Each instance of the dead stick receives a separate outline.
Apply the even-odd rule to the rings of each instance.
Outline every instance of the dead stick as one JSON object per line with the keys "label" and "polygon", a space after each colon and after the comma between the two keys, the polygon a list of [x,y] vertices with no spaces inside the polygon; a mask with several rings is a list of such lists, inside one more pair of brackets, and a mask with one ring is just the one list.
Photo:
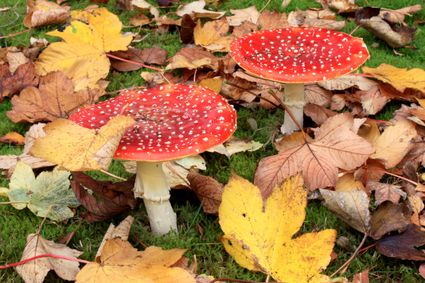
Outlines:
{"label": "dead stick", "polygon": [[26,259],[21,261],[0,266],[0,270],[9,268],[14,267],[25,264],[31,261],[41,258],[46,258],[46,257],[50,258],[65,259],[63,260],[75,261],[87,264],[92,262],[84,260],[72,257],[70,257],[59,255],[47,253],[45,254],[43,254],[32,257]]}
{"label": "dead stick", "polygon": [[331,277],[335,276],[336,274],[345,269],[348,268],[348,267],[357,255],[359,252],[361,248],[365,242],[368,236],[369,235],[365,233],[363,238],[361,242],[354,252],[353,255],[330,276]]}
{"label": "dead stick", "polygon": [[24,33],[31,31],[33,29],[28,29],[15,33],[2,36],[0,36],[0,39],[8,38],[23,34]]}
{"label": "dead stick", "polygon": [[107,57],[115,59],[121,61],[129,63],[153,70],[160,72],[163,72],[164,70],[159,68],[153,67],[139,62],[122,58],[111,54],[107,54],[106,53]]}

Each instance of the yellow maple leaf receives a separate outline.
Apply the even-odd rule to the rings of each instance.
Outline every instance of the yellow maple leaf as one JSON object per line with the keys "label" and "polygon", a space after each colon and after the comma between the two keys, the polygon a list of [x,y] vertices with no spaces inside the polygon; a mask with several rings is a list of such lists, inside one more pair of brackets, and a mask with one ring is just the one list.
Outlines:
{"label": "yellow maple leaf", "polygon": [[402,68],[398,68],[394,66],[387,64],[381,64],[376,68],[364,67],[362,68],[363,72],[371,75],[377,79],[390,84],[395,88],[403,93],[406,88],[410,88],[425,92],[425,70],[417,68],[408,69]]}
{"label": "yellow maple leaf", "polygon": [[211,21],[206,23],[202,26],[201,22],[199,20],[194,29],[194,40],[196,45],[200,45],[209,50],[214,52],[219,51],[225,52],[226,51],[230,51],[230,44],[233,39],[233,36],[225,36],[229,30],[229,25],[225,19],[219,19],[221,20]]}
{"label": "yellow maple leaf", "polygon": [[336,234],[335,230],[329,229],[318,232],[304,234],[295,238],[292,237],[300,228],[304,221],[307,198],[306,192],[303,187],[302,177],[297,175],[286,180],[281,186],[277,187],[264,204],[259,188],[248,181],[235,175],[225,187],[219,212],[219,219],[221,227],[224,232],[223,243],[227,252],[232,255],[240,265],[251,270],[257,270],[268,274],[276,280],[284,282],[327,282],[328,277],[319,273],[330,263],[330,256],[334,245]]}
{"label": "yellow maple leaf", "polygon": [[110,63],[106,55],[106,52],[121,50],[126,50],[132,39],[132,36],[125,36],[120,33],[122,25],[117,16],[111,13],[106,8],[99,8],[86,15],[87,19],[87,24],[77,20],[72,21],[69,26],[62,31],[56,30],[46,34],[62,38],[64,41],[50,44],[40,55],[36,65],[36,72],[40,75],[45,75],[50,72],[59,70],[63,72],[74,81],[76,91],[83,89],[87,87],[94,88],[98,80],[106,77],[109,73]]}
{"label": "yellow maple leaf", "polygon": [[110,282],[113,283],[117,282],[126,283],[150,283],[154,282],[159,283],[175,282],[194,283],[195,279],[188,272],[181,268],[171,266],[181,259],[185,250],[179,249],[163,250],[157,247],[149,247],[143,252],[138,251],[134,248],[126,241],[116,238],[115,239],[107,240],[102,250],[100,258],[97,262],[89,263],[77,274],[76,283],[106,283]]}
{"label": "yellow maple leaf", "polygon": [[44,129],[46,136],[36,140],[31,150],[31,154],[57,164],[70,171],[78,171],[107,169],[110,163],[121,138],[127,128],[134,124],[134,120],[126,116],[116,116],[110,120],[107,124],[98,130],[85,128],[80,126],[73,122],[65,119],[58,119],[45,126]]}

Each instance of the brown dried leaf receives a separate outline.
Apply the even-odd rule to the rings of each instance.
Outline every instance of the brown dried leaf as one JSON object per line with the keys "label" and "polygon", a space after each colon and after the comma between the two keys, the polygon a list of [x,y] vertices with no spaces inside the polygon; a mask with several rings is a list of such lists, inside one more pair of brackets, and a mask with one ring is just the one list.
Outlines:
{"label": "brown dried leaf", "polygon": [[386,128],[379,138],[376,141],[374,145],[376,152],[370,157],[374,159],[379,159],[383,161],[386,168],[391,168],[396,166],[403,158],[411,148],[411,140],[418,135],[417,134],[415,127],[413,123],[405,119],[398,121],[393,125]]}
{"label": "brown dried leaf", "polygon": [[281,13],[274,11],[264,10],[261,14],[258,20],[258,24],[261,28],[262,30],[273,29],[281,28],[285,28],[290,26],[287,20],[287,16],[285,13]]}
{"label": "brown dried leaf", "polygon": [[[42,283],[45,277],[50,270],[54,270],[59,277],[65,280],[74,281],[79,270],[79,262],[52,258],[40,258],[16,267],[16,269],[19,274],[24,280],[25,282]],[[47,253],[70,257],[74,258],[80,256],[82,252],[70,248],[65,245],[56,243],[45,239],[39,235],[35,234],[31,234],[27,236],[27,241],[21,260],[24,260],[28,258]]]}
{"label": "brown dried leaf", "polygon": [[1,137],[0,138],[0,142],[3,143],[9,144],[24,145],[25,141],[25,138],[20,134],[16,132],[10,132],[5,135]]}
{"label": "brown dried leaf", "polygon": [[191,69],[189,70],[200,68],[202,67],[209,68],[215,71],[218,69],[219,63],[218,58],[209,52],[200,47],[188,47],[180,49],[173,57],[172,56],[169,60],[170,63],[166,66],[166,70],[170,70],[175,69],[184,68]]}
{"label": "brown dried leaf", "polygon": [[318,85],[328,90],[343,90],[348,89],[354,87],[358,88],[358,89],[366,91],[373,87],[377,85],[377,83],[372,80],[366,78],[358,75],[349,74],[347,75],[341,76],[335,79],[318,82]]}
{"label": "brown dried leaf", "polygon": [[378,208],[373,214],[370,223],[371,224],[370,235],[373,239],[377,240],[381,238],[386,234],[393,231],[404,231],[410,222],[408,213],[406,213],[400,205],[389,202],[386,202],[381,205]]}
{"label": "brown dried leaf", "polygon": [[422,8],[423,7],[419,4],[411,6],[410,6],[395,10],[387,9],[381,9],[379,16],[385,20],[385,21],[396,24],[404,24],[405,16],[410,16],[414,13],[419,12]]}
{"label": "brown dried leaf", "polygon": [[215,52],[225,52],[230,51],[230,44],[233,39],[233,36],[227,36],[229,29],[229,25],[225,18],[222,19],[208,22],[203,25],[201,23],[199,20],[194,30],[194,40],[196,45],[200,45],[208,50]]}
{"label": "brown dried leaf", "polygon": [[407,260],[418,260],[422,261],[425,260],[425,254],[423,250],[418,249],[416,248],[425,245],[425,231],[422,231],[421,227],[413,224],[409,224],[404,232],[400,234],[396,235],[388,236],[383,238],[378,241],[376,246],[378,252],[388,257],[392,257]]}
{"label": "brown dried leaf", "polygon": [[38,84],[39,80],[38,76],[35,73],[35,68],[32,62],[27,63],[19,66],[14,73],[10,73],[9,68],[7,64],[0,65],[0,95],[3,97],[7,96],[11,96],[16,93],[20,92],[23,89],[29,86],[35,86]]}
{"label": "brown dried leaf", "polygon": [[230,9],[230,11],[233,15],[234,16],[229,16],[227,17],[227,21],[230,26],[240,26],[244,21],[250,22],[254,24],[257,24],[258,19],[260,16],[260,14],[256,8],[256,6],[250,6],[250,7],[243,9]]}
{"label": "brown dried leaf", "polygon": [[407,196],[407,194],[402,189],[401,191],[401,186],[390,184],[381,183],[374,181],[369,181],[367,184],[367,188],[372,191],[373,189],[375,192],[375,205],[378,205],[377,206],[386,201],[389,201],[395,204],[399,202],[401,196],[404,200]]}
{"label": "brown dried leaf", "polygon": [[354,174],[350,173],[348,173],[338,178],[335,188],[335,191],[341,192],[342,191],[356,191],[361,190],[366,191],[366,190],[362,182],[359,181],[354,178]]}
{"label": "brown dried leaf", "polygon": [[[121,58],[137,62],[144,64],[150,64],[163,65],[166,63],[167,55],[167,51],[159,47],[156,47],[140,49],[129,47],[127,51],[121,51],[113,52],[112,54]],[[133,71],[143,68],[142,66],[131,63],[118,60],[111,59],[111,66],[115,69],[122,72]]]}
{"label": "brown dried leaf", "polygon": [[355,274],[353,277],[352,283],[369,283],[369,270],[367,269],[363,271]]}
{"label": "brown dried leaf", "polygon": [[275,186],[279,185],[284,179],[297,173],[302,171],[306,186],[310,191],[320,188],[331,186],[335,186],[338,172],[338,168],[346,170],[352,170],[364,163],[373,152],[372,146],[366,141],[354,133],[351,129],[354,122],[353,117],[347,113],[343,113],[330,118],[315,132],[315,138],[313,142],[305,141],[301,144],[280,152],[279,154],[262,159],[259,164],[256,172],[254,182],[262,191],[264,197],[269,195]]}
{"label": "brown dried leaf", "polygon": [[198,1],[194,1],[190,3],[182,5],[177,9],[176,14],[181,17],[182,17],[186,14],[190,15],[191,17],[198,18],[208,18],[217,19],[221,17],[226,13],[224,12],[216,12],[204,9],[206,3],[204,0],[200,0]]}
{"label": "brown dried leaf", "polygon": [[12,103],[12,110],[6,113],[9,118],[15,123],[22,122],[26,122],[35,123],[41,121],[52,121],[61,118],[68,118],[71,113],[82,107],[95,103],[98,99],[104,93],[104,89],[100,87],[96,89],[87,89],[74,92],[74,83],[61,72],[52,72],[45,76],[41,77],[39,87],[37,88],[31,86],[24,89],[19,96],[14,96],[11,101]]}
{"label": "brown dried leaf", "polygon": [[368,120],[361,126],[357,134],[366,140],[371,144],[373,145],[379,137],[380,136],[380,132],[378,126],[376,122],[372,120]]}
{"label": "brown dried leaf", "polygon": [[331,91],[325,89],[316,84],[308,84],[306,85],[305,86],[305,102],[308,103],[315,104],[320,106],[329,107],[331,102],[331,97],[332,95]]}
{"label": "brown dried leaf", "polygon": [[7,48],[7,51],[6,58],[9,65],[9,69],[10,73],[14,73],[18,67],[29,62],[29,60],[24,54],[21,50],[15,47],[10,47],[12,48]]}
{"label": "brown dried leaf", "polygon": [[330,29],[335,30],[339,30],[343,29],[345,25],[345,21],[336,21],[335,19],[336,17],[334,13],[328,10],[309,10],[303,11],[299,10],[290,12],[287,19],[290,26],[295,27],[314,27]]}
{"label": "brown dried leaf", "polygon": [[218,209],[220,205],[223,191],[223,185],[211,177],[202,175],[194,172],[190,172],[187,177],[190,183],[190,188],[195,192],[197,196],[200,200],[202,204],[203,210],[205,213],[214,214],[218,214]]}
{"label": "brown dried leaf", "polygon": [[183,15],[183,16],[181,20],[181,27],[179,31],[180,40],[181,40],[183,44],[186,44],[193,43],[194,40],[193,37],[194,28],[196,27],[196,24],[190,15],[187,14]]}
{"label": "brown dried leaf", "polygon": [[319,105],[309,103],[305,105],[303,110],[305,115],[309,116],[316,124],[320,126],[321,125],[330,117],[337,115],[338,113]]}
{"label": "brown dried leaf", "polygon": [[369,90],[365,91],[359,91],[355,94],[360,95],[361,102],[363,109],[367,115],[374,115],[380,111],[384,108],[389,99],[381,94],[381,90],[378,85],[371,87]]}
{"label": "brown dried leaf", "polygon": [[44,0],[32,0],[27,2],[27,14],[26,14],[23,22],[26,27],[31,28],[47,25],[64,23],[70,15],[70,6],[61,6],[53,2],[48,1]]}
{"label": "brown dried leaf", "polygon": [[134,183],[134,178],[127,180],[128,181],[114,183],[109,181],[98,181],[83,173],[79,172],[73,172],[72,174],[71,187],[80,203],[86,208],[87,212],[84,216],[85,219],[90,222],[101,221],[108,219],[120,213],[128,211],[137,207],[138,202],[134,197],[133,191]]}

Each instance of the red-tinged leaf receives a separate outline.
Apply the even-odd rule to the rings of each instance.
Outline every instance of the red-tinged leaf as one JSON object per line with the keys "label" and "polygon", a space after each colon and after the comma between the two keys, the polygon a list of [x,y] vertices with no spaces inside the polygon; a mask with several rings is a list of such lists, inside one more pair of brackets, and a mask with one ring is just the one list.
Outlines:
{"label": "red-tinged leaf", "polygon": [[[86,220],[90,222],[101,221],[108,219],[120,213],[136,208],[139,203],[134,197],[133,192],[134,182],[134,178],[131,179],[124,182],[113,183],[109,181],[97,181],[85,174],[78,172],[73,172],[72,177],[71,186],[79,201],[87,210],[85,217]],[[93,193],[89,193],[86,189],[90,189]]]}
{"label": "red-tinged leaf", "polygon": [[[159,47],[154,47],[150,48],[140,49],[130,47],[127,51],[121,51],[113,52],[112,54],[121,58],[137,62],[144,64],[150,64],[163,65],[166,63],[167,55],[167,51]],[[117,70],[122,72],[131,71],[137,70],[142,68],[142,66],[135,64],[118,60],[112,59],[111,62],[112,67]]]}
{"label": "red-tinged leaf", "polygon": [[370,225],[370,233],[371,237],[377,240],[386,234],[393,231],[404,231],[410,223],[409,219],[410,215],[406,206],[398,205],[387,201],[378,207],[374,212],[371,218]]}
{"label": "red-tinged leaf", "polygon": [[279,154],[262,159],[259,164],[256,172],[254,182],[262,191],[263,196],[266,197],[270,194],[274,187],[282,183],[284,179],[297,173],[302,171],[306,186],[310,191],[320,188],[331,186],[335,186],[338,172],[338,168],[346,170],[352,170],[364,163],[374,150],[370,144],[351,130],[354,122],[353,117],[347,113],[343,113],[330,118],[315,132],[315,138],[313,142],[305,141],[301,144],[288,148],[284,151],[279,152]]}
{"label": "red-tinged leaf", "polygon": [[413,224],[409,224],[404,232],[400,234],[391,236],[385,237],[381,239],[377,242],[377,251],[385,256],[407,260],[419,260],[421,261],[425,260],[425,254],[423,250],[417,249],[419,247],[425,245],[425,231],[421,231],[421,227]]}
{"label": "red-tinged leaf", "polygon": [[23,89],[29,86],[37,86],[39,79],[35,72],[34,64],[31,62],[27,63],[19,66],[13,74],[9,72],[9,68],[7,64],[0,65],[0,93],[1,97],[10,96],[21,91]]}
{"label": "red-tinged leaf", "polygon": [[195,172],[190,172],[187,177],[190,183],[191,188],[196,194],[202,203],[203,209],[205,213],[216,214],[218,213],[218,209],[220,205],[223,191],[223,185],[211,177],[205,176]]}

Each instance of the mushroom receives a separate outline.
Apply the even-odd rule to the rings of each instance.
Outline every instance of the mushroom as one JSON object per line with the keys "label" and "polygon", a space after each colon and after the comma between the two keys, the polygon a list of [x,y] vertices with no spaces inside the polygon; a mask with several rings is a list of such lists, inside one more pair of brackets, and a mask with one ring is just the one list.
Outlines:
{"label": "mushroom", "polygon": [[169,201],[170,196],[169,189],[162,167],[162,162],[181,158],[200,153],[225,141],[232,135],[236,128],[236,112],[226,100],[218,94],[206,88],[191,85],[171,84],[148,89],[134,90],[125,90],[119,96],[92,106],[80,109],[68,118],[87,128],[98,129],[116,115],[130,115],[136,122],[134,126],[126,131],[114,155],[116,159],[137,161],[137,170],[134,190],[135,196],[143,198],[149,219],[152,232],[157,235],[167,234],[171,230],[177,231],[176,216]]}
{"label": "mushroom", "polygon": [[369,57],[368,50],[362,39],[354,37],[344,33],[326,29],[313,27],[307,28],[295,27],[270,30],[266,30],[250,33],[232,42],[230,54],[237,63],[248,72],[256,76],[285,84],[284,94],[281,101],[293,115],[296,121],[295,123],[286,111],[283,125],[281,129],[282,133],[289,134],[298,129],[297,123],[303,128],[304,84],[333,79],[353,71],[363,64]]}

